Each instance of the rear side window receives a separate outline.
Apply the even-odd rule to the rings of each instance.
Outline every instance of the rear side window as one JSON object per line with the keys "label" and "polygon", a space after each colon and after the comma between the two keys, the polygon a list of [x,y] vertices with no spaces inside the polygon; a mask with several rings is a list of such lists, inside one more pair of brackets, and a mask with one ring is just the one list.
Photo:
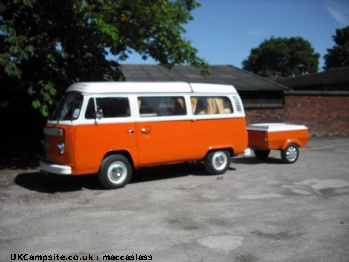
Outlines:
{"label": "rear side window", "polygon": [[130,109],[129,102],[128,98],[122,97],[105,97],[101,98],[90,98],[86,111],[85,116],[86,119],[92,119],[96,118],[96,112],[98,112],[102,113],[102,118],[128,117],[130,116]]}
{"label": "rear side window", "polygon": [[138,100],[139,112],[141,117],[160,116],[169,116],[186,115],[186,109],[184,101],[184,97],[174,97],[139,97]]}
{"label": "rear side window", "polygon": [[233,113],[233,110],[231,102],[229,98],[227,97],[197,96],[191,96],[192,113],[196,115],[209,114],[228,114]]}

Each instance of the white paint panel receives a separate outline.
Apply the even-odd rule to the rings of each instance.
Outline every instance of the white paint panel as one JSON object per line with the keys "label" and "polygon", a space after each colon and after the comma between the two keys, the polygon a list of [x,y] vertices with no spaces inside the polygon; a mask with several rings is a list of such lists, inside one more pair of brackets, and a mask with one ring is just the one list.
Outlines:
{"label": "white paint panel", "polygon": [[237,92],[233,85],[228,85],[210,84],[190,83],[192,84],[190,84],[194,93],[225,93],[236,94]]}
{"label": "white paint panel", "polygon": [[88,94],[95,94],[112,93],[116,94],[121,93],[164,93],[175,92],[188,93],[192,92],[190,85],[188,83],[180,82],[83,82],[79,83],[76,83],[70,86],[66,91],[74,91],[83,93]]}
{"label": "white paint panel", "polygon": [[226,93],[236,94],[237,92],[235,88],[231,85],[206,84],[202,83],[169,82],[79,82],[71,85],[66,91],[74,91],[89,94],[116,93],[161,93],[165,94],[170,93]]}
{"label": "white paint panel", "polygon": [[256,131],[279,132],[282,131],[290,131],[303,130],[307,130],[307,127],[303,125],[299,125],[282,123],[259,123],[257,124],[251,124],[247,126],[247,130]]}

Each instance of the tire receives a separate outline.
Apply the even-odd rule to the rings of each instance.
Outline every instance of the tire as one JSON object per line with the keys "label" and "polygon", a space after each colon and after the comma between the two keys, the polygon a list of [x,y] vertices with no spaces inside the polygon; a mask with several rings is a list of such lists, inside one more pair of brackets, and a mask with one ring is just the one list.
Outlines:
{"label": "tire", "polygon": [[257,158],[261,160],[263,160],[267,159],[270,153],[270,150],[256,150],[258,149],[254,150],[254,153]]}
{"label": "tire", "polygon": [[286,163],[291,164],[296,162],[299,156],[299,150],[298,146],[294,144],[290,144],[285,148],[286,149],[281,151],[281,156],[282,160]]}
{"label": "tire", "polygon": [[124,187],[130,180],[132,176],[132,171],[133,171],[128,159],[122,155],[112,155],[105,158],[102,163],[98,176],[99,180],[104,187],[110,189],[114,189]]}
{"label": "tire", "polygon": [[221,174],[225,173],[228,169],[230,165],[230,154],[228,151],[224,150],[219,150],[215,151],[212,151],[207,154],[204,160],[204,166],[208,173],[213,174]]}

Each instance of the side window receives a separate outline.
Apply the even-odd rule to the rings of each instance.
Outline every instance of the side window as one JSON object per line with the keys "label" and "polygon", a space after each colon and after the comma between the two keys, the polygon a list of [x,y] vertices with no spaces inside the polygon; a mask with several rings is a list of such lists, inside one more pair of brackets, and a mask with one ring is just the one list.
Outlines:
{"label": "side window", "polygon": [[94,104],[94,98],[90,98],[89,100],[85,114],[85,118],[88,119],[95,119],[96,117],[96,112]]}
{"label": "side window", "polygon": [[233,113],[233,110],[231,102],[229,98],[227,97],[216,97],[196,96],[192,96],[191,99],[192,110],[193,114],[197,115],[204,114],[228,114]]}
{"label": "side window", "polygon": [[96,116],[96,111],[101,111],[103,115],[103,118],[126,117],[130,116],[130,108],[128,99],[123,97],[104,97],[102,98],[96,98],[96,104],[97,108],[95,108],[94,103],[94,99],[90,98],[85,115],[86,120],[87,119],[94,119]]}
{"label": "side window", "polygon": [[184,97],[139,97],[138,100],[139,112],[141,117],[158,116],[169,116],[186,115],[186,110],[185,106]]}

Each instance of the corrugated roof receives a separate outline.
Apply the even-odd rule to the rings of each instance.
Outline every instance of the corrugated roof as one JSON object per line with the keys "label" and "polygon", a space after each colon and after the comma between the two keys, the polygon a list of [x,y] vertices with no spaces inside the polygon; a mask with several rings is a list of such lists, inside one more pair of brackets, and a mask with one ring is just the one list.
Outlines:
{"label": "corrugated roof", "polygon": [[178,65],[169,69],[161,65],[137,65],[126,64],[120,65],[120,69],[124,74],[126,81],[158,82],[160,81],[164,82],[169,81],[179,81],[197,83],[230,84],[234,86],[239,91],[281,91],[288,90],[289,88],[253,74],[230,65],[214,65],[210,67],[211,75],[207,76],[202,76],[200,73],[200,69],[187,65]]}

